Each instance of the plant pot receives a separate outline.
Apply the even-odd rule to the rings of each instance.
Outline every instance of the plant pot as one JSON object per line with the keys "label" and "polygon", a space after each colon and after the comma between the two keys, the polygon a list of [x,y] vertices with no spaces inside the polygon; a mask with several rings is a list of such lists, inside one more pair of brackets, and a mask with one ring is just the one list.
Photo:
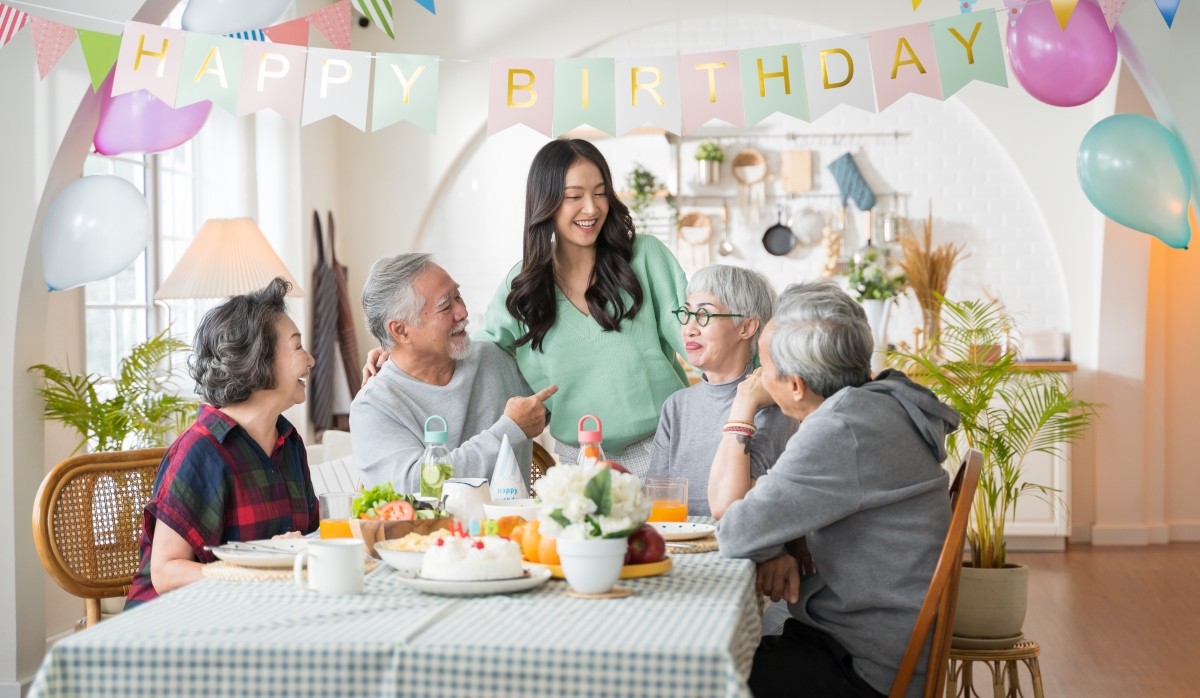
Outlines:
{"label": "plant pot", "polygon": [[979,641],[994,641],[1000,648],[1010,646],[1020,639],[1027,605],[1028,579],[1028,566],[1011,564],[1002,568],[984,569],[964,565],[960,579],[953,631],[955,638],[966,638],[970,647],[979,647]]}
{"label": "plant pot", "polygon": [[698,160],[697,163],[698,168],[697,183],[701,185],[716,185],[720,183],[721,165],[721,161],[711,160]]}
{"label": "plant pot", "polygon": [[598,539],[559,540],[556,545],[565,578],[573,590],[582,594],[599,594],[607,592],[613,587],[621,573],[628,544],[627,538]]}
{"label": "plant pot", "polygon": [[881,371],[884,366],[887,350],[887,326],[890,316],[892,300],[865,299],[860,302],[866,314],[867,320],[871,330],[874,346],[871,361],[871,370],[873,374]]}

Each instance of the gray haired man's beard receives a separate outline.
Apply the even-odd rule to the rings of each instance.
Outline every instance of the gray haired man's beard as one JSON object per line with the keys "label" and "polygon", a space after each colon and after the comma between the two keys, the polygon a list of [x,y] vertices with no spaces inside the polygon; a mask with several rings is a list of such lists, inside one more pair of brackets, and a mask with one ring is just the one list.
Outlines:
{"label": "gray haired man's beard", "polygon": [[[450,345],[450,357],[457,361],[466,359],[470,353],[470,345],[471,341],[469,335],[464,333],[459,337],[452,339]],[[462,329],[465,329],[465,324]]]}

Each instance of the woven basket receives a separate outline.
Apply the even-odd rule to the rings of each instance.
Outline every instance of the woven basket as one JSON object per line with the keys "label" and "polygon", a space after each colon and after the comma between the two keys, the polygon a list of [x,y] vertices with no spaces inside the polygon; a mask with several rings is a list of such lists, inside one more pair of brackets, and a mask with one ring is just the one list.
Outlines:
{"label": "woven basket", "polygon": [[434,519],[418,519],[410,521],[391,521],[356,519],[350,519],[351,529],[354,537],[363,540],[368,554],[376,558],[380,557],[375,550],[375,544],[384,540],[402,538],[410,533],[416,532],[424,535],[450,527],[451,517],[447,516]]}

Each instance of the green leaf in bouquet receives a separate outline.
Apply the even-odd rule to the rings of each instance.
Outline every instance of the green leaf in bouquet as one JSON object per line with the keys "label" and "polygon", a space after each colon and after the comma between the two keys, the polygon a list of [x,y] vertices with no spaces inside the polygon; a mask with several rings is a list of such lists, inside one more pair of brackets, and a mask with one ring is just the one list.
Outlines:
{"label": "green leaf in bouquet", "polygon": [[599,516],[607,516],[611,513],[613,502],[611,468],[603,467],[594,477],[589,480],[584,490],[584,496],[596,504],[595,514]]}
{"label": "green leaf in bouquet", "polygon": [[549,517],[561,526],[565,528],[571,525],[571,521],[564,515],[561,508],[552,511],[549,515]]}

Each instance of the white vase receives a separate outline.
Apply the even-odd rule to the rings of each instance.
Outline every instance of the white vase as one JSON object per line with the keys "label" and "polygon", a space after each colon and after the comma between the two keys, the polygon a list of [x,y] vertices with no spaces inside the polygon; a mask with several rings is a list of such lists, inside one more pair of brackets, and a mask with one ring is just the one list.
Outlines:
{"label": "white vase", "polygon": [[598,539],[558,540],[557,549],[565,578],[573,590],[582,594],[599,594],[607,592],[613,587],[621,573],[628,544],[627,538]]}
{"label": "white vase", "polygon": [[892,304],[891,300],[866,299],[860,302],[864,309],[872,335],[874,347],[871,360],[871,367],[872,373],[877,373],[884,367],[887,349],[887,325],[890,315],[890,311]]}

